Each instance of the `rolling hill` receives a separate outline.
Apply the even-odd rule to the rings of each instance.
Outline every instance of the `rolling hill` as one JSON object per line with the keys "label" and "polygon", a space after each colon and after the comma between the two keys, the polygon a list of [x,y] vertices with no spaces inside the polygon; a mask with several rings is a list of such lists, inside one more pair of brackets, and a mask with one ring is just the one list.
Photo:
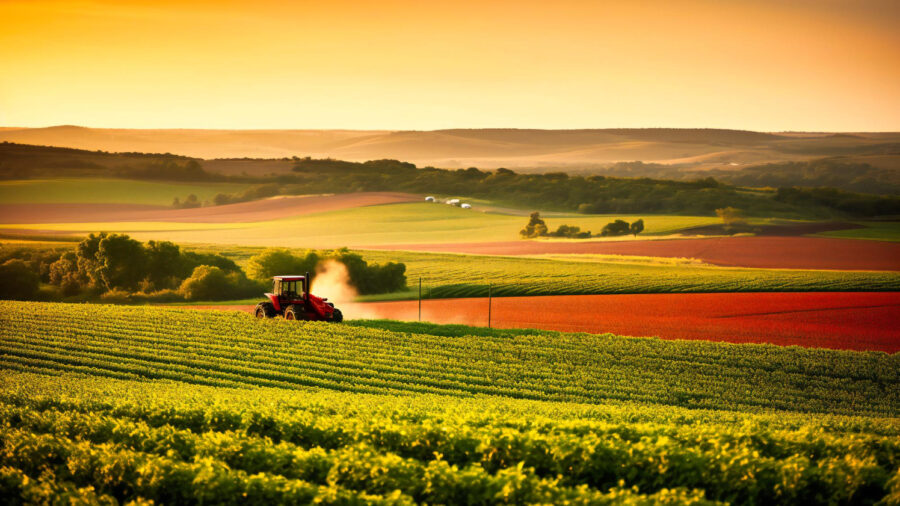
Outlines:
{"label": "rolling hill", "polygon": [[[279,130],[253,130],[105,129],[74,126],[55,126],[44,128],[9,128],[0,130],[0,141],[109,151],[171,153],[209,159],[232,158],[279,158],[297,156],[328,157],[354,161],[391,158],[409,161],[421,166],[494,168],[503,167],[543,170],[562,167],[583,169],[626,161],[637,161],[676,164],[685,169],[725,168],[752,164],[804,160],[826,156],[869,157],[870,162],[895,165],[900,148],[900,133],[823,134],[817,133],[774,133],[713,129],[598,129],[572,130],[496,129],[462,129],[427,131]],[[243,164],[223,165],[220,169],[236,174],[248,168]],[[280,166],[275,170],[290,171],[288,166]]]}

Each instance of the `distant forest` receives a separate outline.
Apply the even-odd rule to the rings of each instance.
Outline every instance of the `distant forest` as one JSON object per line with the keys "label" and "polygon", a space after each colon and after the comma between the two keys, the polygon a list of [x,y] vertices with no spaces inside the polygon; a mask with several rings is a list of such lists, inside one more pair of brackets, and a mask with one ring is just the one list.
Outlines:
{"label": "distant forest", "polygon": [[[632,162],[622,162],[606,167],[597,167],[583,172],[597,173],[614,177],[645,177],[680,180],[702,177],[712,177],[719,181],[733,185],[760,188],[772,188],[796,186],[805,188],[828,187],[857,192],[888,195],[900,194],[900,171],[875,167],[869,164],[837,157],[803,161],[791,161],[748,166],[737,169],[712,169],[700,171],[690,171],[674,166],[654,163]],[[898,149],[895,155],[900,156],[900,147]]]}
{"label": "distant forest", "polygon": [[896,184],[896,173],[885,175],[865,164],[849,167],[839,162],[825,160],[767,165],[694,180],[671,180],[637,176],[644,168],[654,168],[653,164],[632,164],[627,178],[596,175],[572,175],[562,172],[522,174],[506,169],[488,171],[475,168],[450,170],[431,167],[417,168],[414,164],[393,160],[352,162],[330,159],[292,158],[293,170],[290,174],[249,176],[225,176],[203,170],[202,160],[169,154],[112,153],[0,143],[0,177],[7,179],[72,176],[109,176],[156,180],[197,181],[230,181],[256,184],[239,194],[218,194],[210,204],[219,205],[280,195],[369,191],[392,191],[485,198],[515,206],[596,214],[664,213],[714,215],[716,209],[732,206],[750,215],[821,218],[900,216],[900,199],[894,191],[884,195],[854,193],[836,187],[852,184],[874,189]]}

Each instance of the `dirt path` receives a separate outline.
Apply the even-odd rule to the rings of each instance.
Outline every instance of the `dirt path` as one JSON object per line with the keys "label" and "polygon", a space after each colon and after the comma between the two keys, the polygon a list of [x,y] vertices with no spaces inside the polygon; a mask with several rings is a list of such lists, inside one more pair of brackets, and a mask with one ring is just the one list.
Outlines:
{"label": "dirt path", "polygon": [[359,249],[375,249],[462,253],[490,255],[583,254],[602,254],[686,258],[694,258],[716,265],[742,267],[765,268],[856,270],[900,270],[900,242],[874,241],[832,238],[764,236],[760,237],[743,237],[625,241],[595,241],[573,242],[531,241],[526,240],[498,242],[442,244],[405,244],[365,247]]}
{"label": "dirt path", "polygon": [[[838,349],[883,351],[891,353],[900,351],[900,292],[816,292],[810,293],[654,294],[521,297],[494,298],[492,302],[492,326],[500,328],[534,328],[575,332],[606,333],[636,336],[656,336],[667,339],[705,340],[738,343],[764,343]],[[438,323],[453,323],[487,326],[487,299],[473,299],[444,299],[423,301],[423,320]],[[347,318],[381,318],[416,321],[418,313],[417,301],[389,302],[339,305]],[[204,306],[195,309],[252,310],[252,306]]]}

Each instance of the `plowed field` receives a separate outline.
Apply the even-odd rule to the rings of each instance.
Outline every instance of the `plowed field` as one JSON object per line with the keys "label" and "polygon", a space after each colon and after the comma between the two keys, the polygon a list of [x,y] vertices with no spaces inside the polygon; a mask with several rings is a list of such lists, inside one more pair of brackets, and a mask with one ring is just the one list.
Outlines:
{"label": "plowed field", "polygon": [[697,239],[646,240],[565,242],[541,241],[514,241],[444,244],[413,244],[370,247],[376,249],[463,253],[489,255],[588,254],[604,254],[659,257],[692,258],[716,265],[763,268],[858,270],[900,270],[900,243],[894,242],[808,237],[787,237],[761,236]]}
{"label": "plowed field", "polygon": [[[706,340],[739,343],[749,342],[822,348],[900,352],[900,292],[830,292],[826,293],[760,293],[612,295],[513,297],[494,298],[492,302],[492,325],[499,328],[534,328],[574,332],[607,333],[635,336],[656,336],[666,339]],[[488,304],[485,298],[423,300],[423,320],[438,323],[452,323],[487,326]],[[418,312],[417,301],[339,304],[347,318],[378,318],[417,320]],[[253,310],[248,306],[211,306],[207,308]]]}

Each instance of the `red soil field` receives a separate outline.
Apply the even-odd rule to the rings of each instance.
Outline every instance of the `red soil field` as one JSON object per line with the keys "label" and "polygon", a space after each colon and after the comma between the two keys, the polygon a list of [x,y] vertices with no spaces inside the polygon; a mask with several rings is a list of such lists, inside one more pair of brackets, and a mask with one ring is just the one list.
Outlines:
{"label": "red soil field", "polygon": [[856,270],[900,270],[900,242],[811,237],[754,236],[722,238],[576,242],[520,241],[444,244],[414,244],[366,247],[360,249],[380,249],[498,255],[580,254],[604,254],[659,257],[692,258],[720,266],[765,268]]}
{"label": "red soil field", "polygon": [[[494,298],[492,302],[492,325],[501,328],[535,328],[573,332],[610,333],[633,336],[656,336],[668,339],[694,339],[740,343],[748,342],[855,350],[900,351],[900,292],[812,293],[652,294],[524,297]],[[437,323],[456,323],[485,326],[487,322],[487,299],[443,299],[423,301],[423,319]],[[417,301],[341,305],[348,318],[369,317],[412,320],[417,319]]]}
{"label": "red soil field", "polygon": [[[881,351],[892,353],[900,351],[900,292],[815,292],[805,293],[653,294],[521,297],[494,298],[492,302],[492,326],[499,328],[533,328],[574,332],[607,333],[629,336],[656,336],[666,339],[706,340],[739,343],[765,343],[836,349]],[[436,323],[455,323],[480,326],[487,326],[487,299],[472,299],[423,300],[423,320]],[[383,318],[405,320],[417,320],[417,300],[374,303],[338,304],[347,318]],[[237,309],[252,311],[252,306],[208,306],[204,309]]]}
{"label": "red soil field", "polygon": [[276,198],[218,206],[189,209],[174,209],[165,207],[124,204],[0,204],[0,223],[72,223],[98,221],[106,222],[121,221],[153,221],[215,223],[263,221],[301,215],[367,206],[420,201],[420,196],[402,193],[382,192],[361,192],[349,194],[285,197]]}

